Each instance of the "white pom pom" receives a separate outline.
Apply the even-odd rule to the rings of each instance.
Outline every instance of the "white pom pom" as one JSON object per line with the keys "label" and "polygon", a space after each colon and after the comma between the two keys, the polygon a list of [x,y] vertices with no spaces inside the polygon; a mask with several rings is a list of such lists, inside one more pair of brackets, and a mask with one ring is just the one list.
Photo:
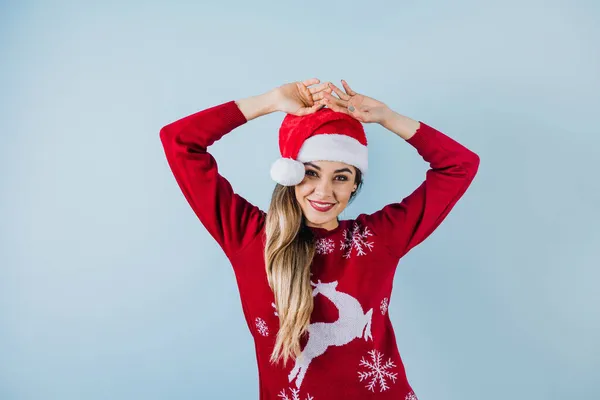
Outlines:
{"label": "white pom pom", "polygon": [[270,171],[271,178],[278,183],[284,186],[292,186],[300,183],[304,179],[305,171],[304,163],[288,158],[278,158],[272,165]]}

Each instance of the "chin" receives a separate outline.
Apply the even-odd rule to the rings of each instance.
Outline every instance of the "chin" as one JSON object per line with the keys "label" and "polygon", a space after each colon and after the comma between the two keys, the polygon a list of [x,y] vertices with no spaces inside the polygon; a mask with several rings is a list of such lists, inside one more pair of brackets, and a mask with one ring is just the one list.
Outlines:
{"label": "chin", "polygon": [[332,221],[335,221],[339,214],[335,212],[335,206],[330,212],[326,213],[320,213],[317,211],[312,210],[312,208],[309,203],[308,208],[304,213],[306,220],[315,225],[324,225]]}

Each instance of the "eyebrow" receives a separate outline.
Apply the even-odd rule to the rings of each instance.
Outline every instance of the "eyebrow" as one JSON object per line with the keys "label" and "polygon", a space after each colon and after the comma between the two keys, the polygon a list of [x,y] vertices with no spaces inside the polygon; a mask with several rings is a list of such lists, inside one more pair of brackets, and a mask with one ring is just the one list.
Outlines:
{"label": "eyebrow", "polygon": [[[343,169],[338,169],[333,172],[335,173],[344,172],[348,172],[352,174],[352,172],[350,169],[346,168],[341,168]],[[307,165],[308,165],[313,167],[320,171],[321,169],[320,167],[316,165],[309,162],[308,162],[304,164]]]}

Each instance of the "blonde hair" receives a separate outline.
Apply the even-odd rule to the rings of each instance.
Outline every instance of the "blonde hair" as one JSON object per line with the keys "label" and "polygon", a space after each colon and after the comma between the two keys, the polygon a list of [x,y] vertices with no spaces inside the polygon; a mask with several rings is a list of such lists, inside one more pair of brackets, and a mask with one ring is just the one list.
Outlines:
{"label": "blonde hair", "polygon": [[[282,359],[285,365],[290,358],[294,359],[301,353],[300,339],[307,331],[314,305],[310,280],[310,269],[315,253],[315,239],[313,234],[306,225],[304,215],[295,195],[295,187],[277,184],[273,192],[269,210],[266,217],[265,226],[266,241],[264,251],[266,272],[269,285],[274,294],[276,307],[280,324],[270,362],[275,363]],[[349,204],[353,199],[362,185],[362,177],[359,169],[355,167],[357,189],[351,194]]]}

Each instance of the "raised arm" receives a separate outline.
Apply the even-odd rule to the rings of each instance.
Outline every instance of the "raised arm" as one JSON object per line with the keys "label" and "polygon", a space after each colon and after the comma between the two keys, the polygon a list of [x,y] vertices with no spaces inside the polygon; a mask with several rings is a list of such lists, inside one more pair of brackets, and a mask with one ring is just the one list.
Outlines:
{"label": "raised arm", "polygon": [[479,165],[479,156],[454,140],[428,125],[395,112],[382,102],[354,91],[343,79],[344,92],[331,83],[330,86],[340,98],[325,94],[325,103],[336,111],[344,112],[365,123],[377,122],[400,137],[415,148],[431,168],[426,173],[426,179],[414,192],[400,202],[389,204],[373,214],[361,214],[357,218],[373,229],[384,242],[392,254],[400,258],[424,240],[438,227],[465,192],[476,175]]}
{"label": "raised arm", "polygon": [[365,216],[367,222],[383,239],[392,253],[400,258],[427,238],[442,222],[470,185],[477,172],[480,160],[478,155],[441,132],[420,121],[415,121],[392,111],[382,124],[414,147],[430,166],[423,183],[412,193],[399,202],[389,204],[373,214]]}
{"label": "raised arm", "polygon": [[234,192],[229,182],[218,171],[216,160],[207,150],[213,143],[237,127],[257,117],[277,111],[281,111],[297,115],[304,115],[314,112],[323,106],[322,100],[324,92],[330,91],[325,84],[309,87],[307,86],[320,83],[318,79],[314,78],[299,82],[287,83],[263,94],[221,104],[195,113],[165,126],[160,131],[160,137],[168,163],[186,199],[197,216],[229,258],[239,252],[259,234],[264,224],[265,213]]}
{"label": "raised arm", "polygon": [[269,111],[268,96],[262,95],[240,101],[240,107],[234,100],[198,112],[167,125],[160,130],[160,137],[168,163],[180,188],[195,214],[224,251],[226,255],[230,258],[247,245],[259,233],[264,222],[264,212],[234,192],[228,180],[219,173],[216,161],[206,149],[223,136],[250,119]]}

